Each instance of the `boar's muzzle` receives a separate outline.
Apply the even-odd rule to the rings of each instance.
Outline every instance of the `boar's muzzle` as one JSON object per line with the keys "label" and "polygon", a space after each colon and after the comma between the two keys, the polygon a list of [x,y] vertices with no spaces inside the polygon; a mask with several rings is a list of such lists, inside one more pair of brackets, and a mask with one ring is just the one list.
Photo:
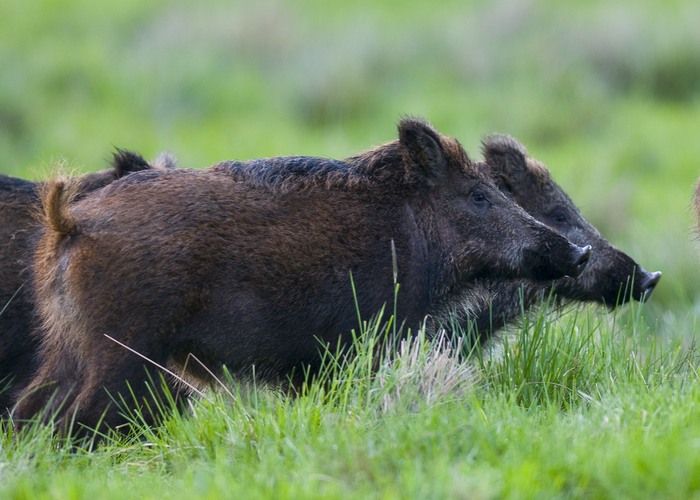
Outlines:
{"label": "boar's muzzle", "polygon": [[581,247],[562,238],[562,242],[553,248],[549,248],[547,252],[526,250],[524,255],[526,264],[531,268],[531,278],[540,281],[548,281],[566,277],[577,278],[582,274],[588,263],[591,255],[591,245]]}
{"label": "boar's muzzle", "polygon": [[652,273],[648,272],[641,268],[637,268],[636,277],[637,279],[635,284],[634,297],[635,299],[643,302],[647,300],[653,292],[661,277],[662,273],[658,271]]}
{"label": "boar's muzzle", "polygon": [[591,253],[591,245],[586,245],[585,247],[579,248],[580,252],[579,256],[574,262],[573,273],[568,275],[569,277],[576,278],[580,276],[585,269],[590,259]]}

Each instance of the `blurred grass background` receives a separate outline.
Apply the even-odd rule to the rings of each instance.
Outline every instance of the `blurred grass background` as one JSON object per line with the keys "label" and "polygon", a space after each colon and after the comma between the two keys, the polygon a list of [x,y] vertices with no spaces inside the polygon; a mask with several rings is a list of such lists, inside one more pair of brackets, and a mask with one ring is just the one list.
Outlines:
{"label": "blurred grass background", "polygon": [[700,261],[690,206],[694,181],[700,173],[700,4],[691,0],[643,1],[451,0],[435,3],[390,0],[343,3],[320,1],[243,0],[91,2],[87,0],[3,0],[0,7],[0,173],[35,179],[48,178],[57,160],[64,159],[78,172],[104,168],[114,147],[132,148],[150,158],[167,149],[185,166],[205,166],[221,160],[293,154],[344,157],[395,138],[395,123],[404,114],[424,116],[446,134],[459,138],[473,158],[480,158],[480,138],[500,131],[518,137],[535,157],[545,162],[585,215],[605,236],[650,270],[662,270],[665,276],[645,311],[658,334],[692,338],[700,305]]}

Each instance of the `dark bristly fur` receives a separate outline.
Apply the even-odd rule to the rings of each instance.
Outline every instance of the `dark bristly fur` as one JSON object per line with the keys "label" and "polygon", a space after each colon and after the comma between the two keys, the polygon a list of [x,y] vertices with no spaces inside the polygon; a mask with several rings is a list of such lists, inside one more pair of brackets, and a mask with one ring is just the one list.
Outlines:
{"label": "dark bristly fur", "polygon": [[33,213],[40,205],[35,183],[6,176],[0,176],[0,312],[0,383],[0,417],[6,414],[14,402],[14,395],[18,386],[28,381],[34,367],[33,361],[37,343],[30,334],[33,317],[31,295],[28,282],[30,275],[29,268],[34,239],[38,231],[37,224],[33,217]]}
{"label": "dark bristly fur", "polygon": [[[69,180],[61,180],[48,184],[32,182],[7,176],[0,175],[0,312],[0,398],[0,417],[7,413],[16,400],[16,394],[29,380],[35,368],[35,359],[39,340],[31,334],[34,324],[34,309],[29,285],[33,247],[41,227],[36,215],[51,227],[52,233],[63,236],[68,235],[72,226],[71,215],[67,208],[72,198],[78,199],[126,175],[152,167],[139,155],[125,150],[116,150],[111,168]],[[43,196],[54,201],[41,209],[39,195],[46,190],[54,190],[54,194]],[[172,168],[173,160],[168,156],[156,161],[160,168]],[[64,190],[70,185],[70,193]]]}
{"label": "dark bristly fur", "polygon": [[510,136],[498,135],[486,139],[483,143],[484,162],[478,165],[492,177],[501,191],[522,207],[534,218],[555,229],[576,244],[591,244],[592,255],[584,273],[578,279],[564,278],[547,285],[524,281],[505,281],[485,282],[484,287],[489,290],[490,307],[467,311],[467,317],[476,318],[476,325],[482,340],[506,324],[512,322],[521,316],[523,305],[526,310],[536,304],[545,301],[552,289],[559,303],[571,301],[598,302],[612,308],[631,299],[643,300],[649,297],[661,276],[660,272],[650,273],[646,271],[629,256],[613,247],[583,216],[568,196],[553,180],[548,170],[543,164],[528,156],[524,147]]}
{"label": "dark bristly fur", "polygon": [[[17,422],[35,416],[55,394],[50,407],[64,427],[74,416],[78,435],[82,426],[94,428],[100,424],[114,428],[126,421],[110,397],[120,394],[137,406],[149,401],[144,372],[153,366],[105,336],[107,335],[161,366],[181,366],[190,353],[219,375],[224,364],[236,377],[256,376],[262,382],[302,381],[305,367],[312,373],[320,366],[320,341],[334,346],[348,342],[350,331],[358,326],[350,279],[356,284],[358,309],[366,319],[394,300],[392,247],[395,251],[400,286],[396,320],[415,330],[428,315],[440,313],[469,296],[471,284],[484,277],[525,277],[545,280],[580,274],[588,252],[537,222],[500,193],[491,180],[474,166],[456,140],[441,135],[427,123],[407,118],[399,124],[399,140],[343,161],[306,157],[294,157],[221,163],[204,170],[149,171],[131,175],[67,208],[75,235],[65,239],[49,230],[65,222],[51,222],[38,246],[35,263],[40,313],[45,332],[40,369],[13,411]],[[189,363],[185,376],[209,384],[209,374]],[[153,423],[159,415],[145,410],[145,418]],[[43,205],[53,205],[50,189]]]}

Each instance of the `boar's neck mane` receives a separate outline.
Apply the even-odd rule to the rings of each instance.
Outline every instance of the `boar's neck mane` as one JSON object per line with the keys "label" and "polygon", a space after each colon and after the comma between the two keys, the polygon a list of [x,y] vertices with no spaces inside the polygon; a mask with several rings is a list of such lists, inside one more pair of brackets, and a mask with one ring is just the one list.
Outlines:
{"label": "boar's neck mane", "polygon": [[302,156],[297,156],[266,158],[243,161],[228,161],[219,163],[210,168],[214,171],[222,171],[235,179],[259,187],[282,193],[294,190],[315,188],[351,190],[377,186],[388,183],[395,187],[404,180],[404,172],[395,166],[401,163],[401,150],[398,141],[393,141],[370,151],[342,160]]}

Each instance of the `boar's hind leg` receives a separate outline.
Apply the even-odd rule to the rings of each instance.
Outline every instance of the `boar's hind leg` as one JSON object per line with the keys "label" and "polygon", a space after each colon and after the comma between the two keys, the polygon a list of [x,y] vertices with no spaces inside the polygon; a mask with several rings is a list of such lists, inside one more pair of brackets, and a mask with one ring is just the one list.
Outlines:
{"label": "boar's hind leg", "polygon": [[22,390],[17,398],[17,402],[11,412],[13,421],[18,429],[35,420],[46,422],[53,418],[60,418],[63,409],[70,404],[74,395],[78,381],[75,375],[77,370],[72,370],[60,363],[54,363],[47,361],[41,367],[37,374],[26,388]]}
{"label": "boar's hind leg", "polygon": [[63,424],[63,431],[76,437],[91,436],[95,430],[102,432],[109,428],[115,430],[127,430],[130,422],[154,425],[171,409],[171,402],[177,395],[167,394],[170,390],[164,382],[158,369],[146,364],[142,359],[131,352],[120,353],[118,359],[112,357],[108,365],[95,363],[88,370],[85,383],[65,412],[67,419]]}

